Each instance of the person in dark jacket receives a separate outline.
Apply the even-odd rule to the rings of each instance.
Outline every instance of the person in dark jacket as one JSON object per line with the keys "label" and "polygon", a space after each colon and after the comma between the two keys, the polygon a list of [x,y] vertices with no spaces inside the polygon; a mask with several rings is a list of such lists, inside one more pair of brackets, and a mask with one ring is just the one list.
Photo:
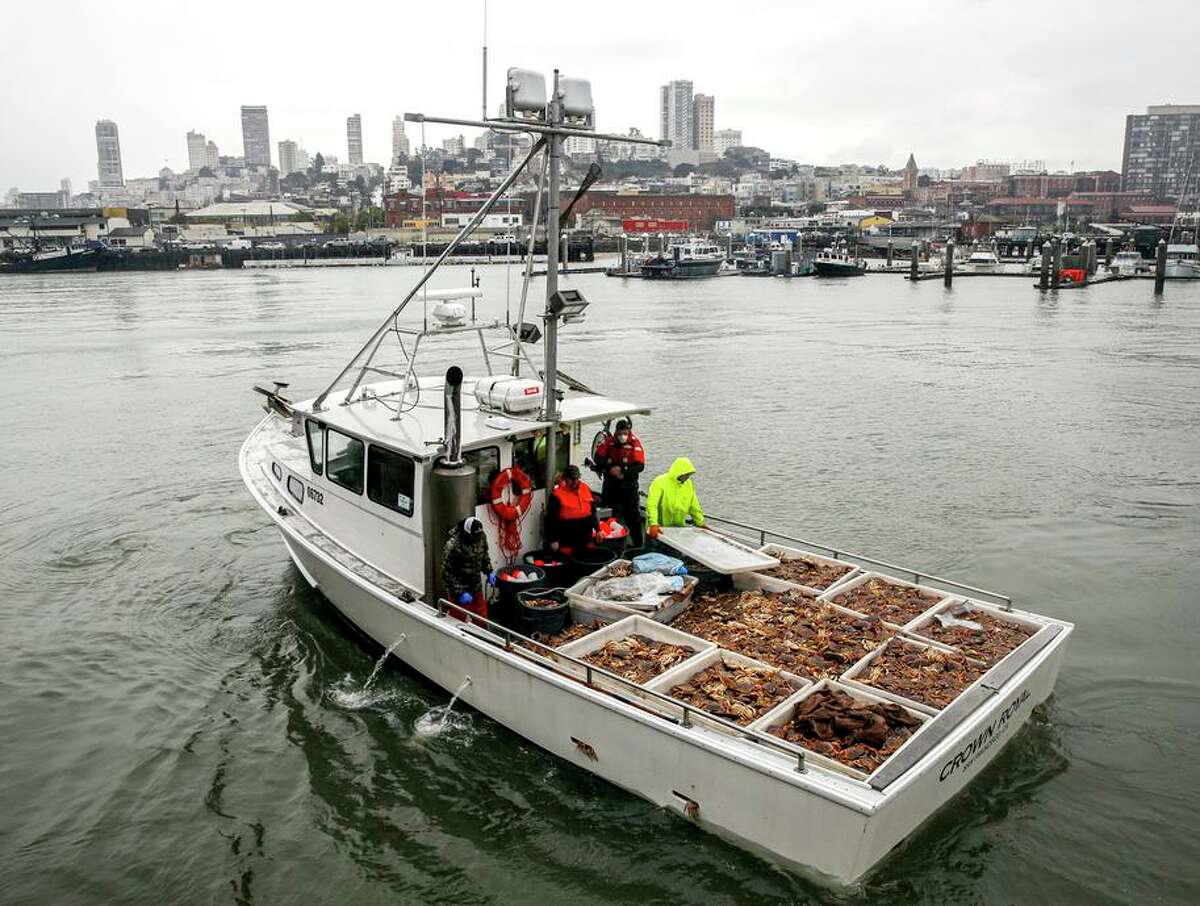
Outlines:
{"label": "person in dark jacket", "polygon": [[442,580],[445,598],[486,618],[487,606],[482,589],[482,577],[486,575],[488,584],[492,586],[496,585],[496,576],[491,562],[486,538],[481,521],[475,517],[469,517],[456,524],[449,533],[442,556]]}
{"label": "person in dark jacket", "polygon": [[598,524],[592,492],[588,485],[581,480],[579,467],[575,465],[568,465],[560,481],[549,498],[546,519],[546,537],[551,549],[569,552],[587,546],[591,541]]}
{"label": "person in dark jacket", "polygon": [[645,466],[645,453],[641,442],[631,430],[631,422],[625,417],[616,422],[614,432],[602,441],[595,453],[595,468],[603,478],[601,501],[603,505],[611,508],[614,516],[629,530],[631,544],[635,547],[642,547],[642,519],[639,506],[639,477]]}

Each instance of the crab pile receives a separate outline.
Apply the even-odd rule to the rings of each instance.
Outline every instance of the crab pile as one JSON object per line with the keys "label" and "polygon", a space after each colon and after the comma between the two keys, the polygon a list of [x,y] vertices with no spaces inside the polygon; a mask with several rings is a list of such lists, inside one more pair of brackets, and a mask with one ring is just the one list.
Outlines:
{"label": "crab pile", "polygon": [[597,650],[582,656],[583,660],[640,684],[646,682],[696,654],[692,648],[659,641],[637,634],[608,642]]}
{"label": "crab pile", "polygon": [[749,723],[783,701],[795,689],[779,670],[763,667],[745,666],[719,659],[716,663],[668,690],[671,696],[716,716],[744,725]]}
{"label": "crab pile", "polygon": [[622,563],[614,563],[607,569],[606,577],[612,578],[628,576],[632,574],[632,565],[628,562]]}
{"label": "crab pile", "polygon": [[851,567],[834,564],[827,564],[801,557],[784,560],[778,566],[762,571],[762,575],[820,590],[828,588],[851,571]]}
{"label": "crab pile", "polygon": [[522,603],[527,607],[537,609],[549,609],[561,607],[564,604],[562,600],[551,597],[528,597],[522,599]]}
{"label": "crab pile", "polygon": [[944,625],[935,618],[918,630],[920,635],[959,649],[968,656],[992,666],[1016,648],[1032,635],[1032,630],[1016,623],[1001,620],[982,610],[960,610],[951,615],[980,625],[979,629],[957,624]]}
{"label": "crab pile", "polygon": [[869,774],[904,744],[920,725],[920,720],[900,706],[888,703],[869,703],[857,700],[840,689],[822,689],[801,700],[795,707],[791,719],[769,729],[771,734],[809,750]]}
{"label": "crab pile", "polygon": [[873,577],[862,584],[834,596],[831,601],[840,606],[882,619],[897,625],[904,625],[917,617],[930,607],[936,599],[918,589],[897,584]]}
{"label": "crab pile", "polygon": [[858,681],[935,708],[945,708],[988,669],[957,652],[944,652],[930,647],[891,642],[868,663],[865,673],[855,677]]}
{"label": "crab pile", "polygon": [[[567,627],[559,633],[553,634],[538,632],[533,632],[530,637],[535,641],[551,648],[558,648],[584,637],[597,629],[602,628],[603,624],[597,620],[589,624],[575,623]],[[523,642],[522,644],[536,651],[536,646],[530,646]]]}
{"label": "crab pile", "polygon": [[885,642],[892,634],[878,618],[853,616],[839,612],[797,592],[775,595],[754,590],[703,596],[694,601],[691,607],[672,623],[673,627],[715,642],[720,646],[806,678],[839,675],[865,655]]}

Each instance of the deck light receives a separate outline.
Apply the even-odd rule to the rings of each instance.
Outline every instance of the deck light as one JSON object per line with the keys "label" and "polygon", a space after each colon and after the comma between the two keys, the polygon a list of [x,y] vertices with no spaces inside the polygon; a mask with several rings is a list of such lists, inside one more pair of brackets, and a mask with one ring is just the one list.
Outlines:
{"label": "deck light", "polygon": [[594,109],[590,81],[560,76],[558,84],[558,95],[561,105],[564,122],[570,125],[592,130],[594,124]]}
{"label": "deck light", "polygon": [[551,314],[557,317],[561,317],[564,323],[570,323],[575,320],[581,320],[585,310],[589,304],[578,290],[570,289],[556,291],[549,300],[548,308]]}

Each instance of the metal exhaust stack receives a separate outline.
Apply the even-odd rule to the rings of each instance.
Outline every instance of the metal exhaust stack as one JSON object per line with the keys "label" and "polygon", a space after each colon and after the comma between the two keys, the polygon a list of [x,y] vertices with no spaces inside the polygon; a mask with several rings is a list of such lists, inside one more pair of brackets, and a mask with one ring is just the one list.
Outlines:
{"label": "metal exhaust stack", "polygon": [[443,464],[449,467],[461,466],[463,462],[461,453],[462,447],[461,414],[461,387],[463,379],[463,372],[458,366],[451,366],[447,371],[444,384],[444,436],[445,452],[442,459]]}

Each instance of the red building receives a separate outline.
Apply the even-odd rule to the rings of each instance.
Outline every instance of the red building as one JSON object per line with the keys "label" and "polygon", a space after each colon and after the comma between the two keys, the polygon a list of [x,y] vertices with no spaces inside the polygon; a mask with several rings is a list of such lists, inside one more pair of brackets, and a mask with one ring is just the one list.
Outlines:
{"label": "red building", "polygon": [[[596,209],[605,216],[620,220],[641,219],[687,221],[691,229],[709,231],[714,229],[716,220],[732,220],[736,212],[734,195],[712,195],[690,194],[673,195],[619,194],[615,192],[589,191],[574,208],[573,214],[581,216]],[[568,197],[563,203],[564,209],[569,202]]]}

